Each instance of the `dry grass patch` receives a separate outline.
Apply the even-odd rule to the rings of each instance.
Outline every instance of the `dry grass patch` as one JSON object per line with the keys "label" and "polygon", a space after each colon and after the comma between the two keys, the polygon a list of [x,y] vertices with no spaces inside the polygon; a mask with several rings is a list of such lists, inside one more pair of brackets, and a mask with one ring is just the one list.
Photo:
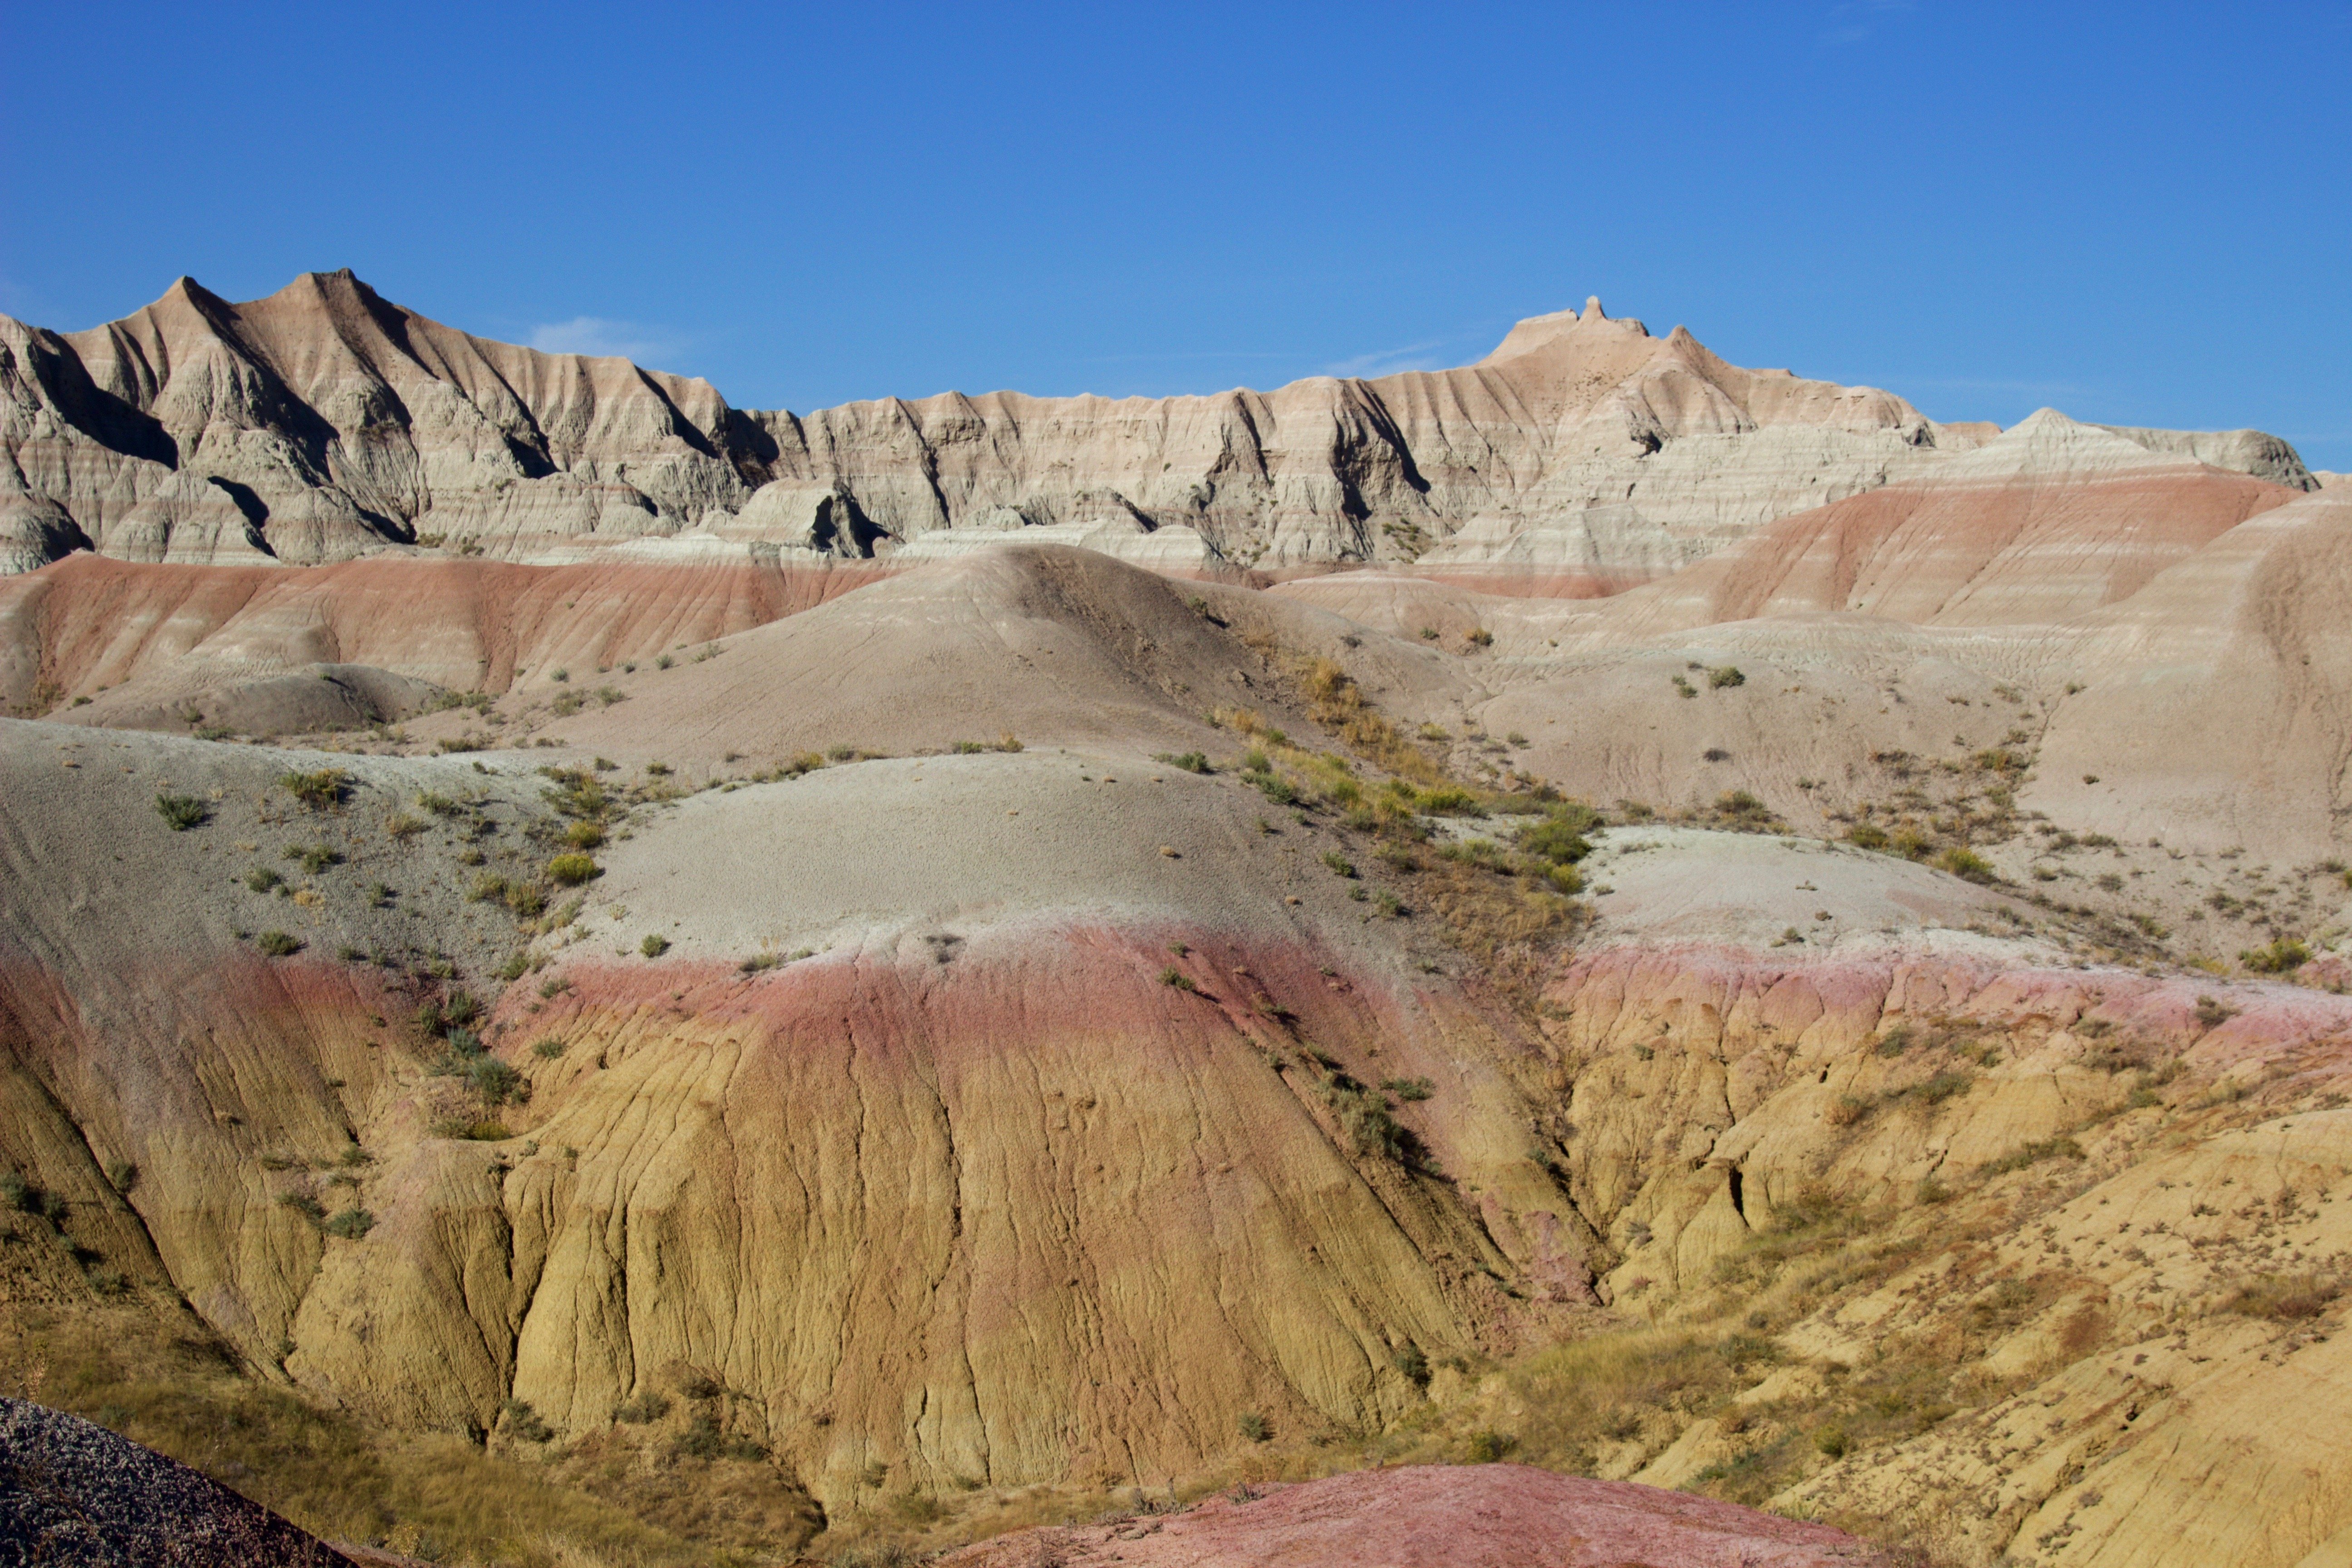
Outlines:
{"label": "dry grass patch", "polygon": [[0,1390],[73,1412],[185,1463],[325,1538],[430,1547],[439,1561],[511,1563],[516,1568],[563,1568],[587,1561],[658,1565],[708,1563],[709,1550],[551,1479],[544,1468],[503,1460],[455,1436],[393,1438],[238,1373],[235,1358],[190,1316],[159,1318],[137,1308],[66,1312],[19,1307],[0,1330]]}

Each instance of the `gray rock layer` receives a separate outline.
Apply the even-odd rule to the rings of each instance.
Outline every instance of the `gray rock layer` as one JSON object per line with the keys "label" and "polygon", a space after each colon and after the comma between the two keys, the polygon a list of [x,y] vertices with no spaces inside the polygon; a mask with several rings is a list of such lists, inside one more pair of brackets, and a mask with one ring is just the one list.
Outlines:
{"label": "gray rock layer", "polygon": [[352,1568],[351,1561],[274,1513],[189,1468],[92,1423],[27,1401],[0,1398],[0,1568]]}

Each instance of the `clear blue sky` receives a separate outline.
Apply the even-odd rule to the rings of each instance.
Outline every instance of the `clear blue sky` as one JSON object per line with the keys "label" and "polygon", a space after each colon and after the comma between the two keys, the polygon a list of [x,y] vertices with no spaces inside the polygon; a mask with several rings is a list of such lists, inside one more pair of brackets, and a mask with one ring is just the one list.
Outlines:
{"label": "clear blue sky", "polygon": [[487,336],[617,351],[711,380],[739,406],[793,406],[952,389],[1160,394],[1475,359],[1518,317],[1601,298],[1662,332],[1679,321],[1734,362],[1895,388],[1937,417],[2014,420],[2044,403],[2103,422],[2268,428],[2294,439],[2315,467],[2352,465],[2352,5],[1914,5],[902,6],[110,5],[0,0],[0,310],[68,330],[129,312],[184,272],[233,299],[271,292],[301,270],[350,266],[394,300]]}

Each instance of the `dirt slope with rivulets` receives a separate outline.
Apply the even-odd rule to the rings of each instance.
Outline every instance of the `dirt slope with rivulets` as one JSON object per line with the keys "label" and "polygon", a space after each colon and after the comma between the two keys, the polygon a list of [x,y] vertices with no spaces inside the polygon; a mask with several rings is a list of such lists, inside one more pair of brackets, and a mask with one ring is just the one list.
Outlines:
{"label": "dirt slope with rivulets", "polygon": [[[312,813],[275,792],[264,752],[12,724],[6,804],[10,1145],[104,1258],[165,1279],[261,1369],[394,1424],[483,1430],[515,1396],[570,1435],[604,1429],[616,1403],[709,1382],[727,1390],[719,1417],[835,1510],[859,1507],[875,1466],[920,1489],[1183,1469],[1228,1447],[1237,1406],[1302,1426],[1375,1423],[1412,1396],[1396,1350],[1505,1344],[1591,1293],[1574,1214],[1526,1149],[1510,1026],[1405,959],[1312,858],[1308,829],[1259,830],[1260,796],[1124,754],[985,756],[866,763],[696,799],[633,829],[553,965],[504,990],[485,971],[523,942],[496,906],[465,903],[466,856],[527,843],[535,784],[506,762],[359,762],[343,806]],[[459,984],[496,999],[482,1035],[535,1090],[488,1142],[434,1131],[469,1101],[407,1019]],[[1338,1073],[1431,1079],[1444,1114],[1407,1113],[1423,1155],[1367,1155],[1340,1122]],[[326,839],[343,857],[285,897],[244,885],[277,842]],[[387,837],[382,826],[430,789],[504,826]],[[163,788],[211,799],[211,821],[173,833],[151,805]],[[299,933],[304,951],[271,961],[243,940],[268,921]],[[787,940],[818,951],[765,973],[738,964]],[[457,971],[436,982],[432,951],[397,945],[412,921]],[[373,1221],[357,1238],[319,1228],[347,1205]],[[674,955],[640,957],[640,931],[669,932]],[[104,1176],[110,1161],[141,1173],[126,1194]]]}

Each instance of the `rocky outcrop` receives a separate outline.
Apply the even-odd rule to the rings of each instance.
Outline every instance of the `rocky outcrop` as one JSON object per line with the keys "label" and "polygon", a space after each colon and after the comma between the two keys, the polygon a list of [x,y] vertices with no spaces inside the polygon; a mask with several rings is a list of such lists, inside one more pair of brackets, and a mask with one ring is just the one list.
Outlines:
{"label": "rocky outcrop", "polygon": [[23,1400],[0,1397],[0,1563],[15,1568],[71,1563],[91,1568],[351,1568],[351,1560],[261,1507],[199,1473],[89,1422]]}
{"label": "rocky outcrop", "polygon": [[[1893,395],[1729,366],[1679,329],[1664,340],[1589,306],[1522,322],[1477,365],[1367,380],[1314,377],[1276,390],[1160,399],[1037,398],[1009,393],[856,404],[803,416],[734,410],[705,382],[644,371],[622,360],[541,353],[469,336],[389,303],[347,272],[306,275],[268,299],[233,305],[184,279],[146,310],[89,331],[64,335],[0,321],[0,568],[23,572],[85,545],[132,561],[320,563],[420,543],[517,560],[554,560],[633,540],[672,538],[781,551],[796,560],[862,558],[932,540],[1029,530],[1181,574],[1213,574],[1238,563],[1283,574],[1431,554],[1430,569],[1526,593],[1598,594],[1666,573],[1771,519],[1860,491],[1989,437],[1990,426],[1937,426]],[[2133,432],[2283,476],[2301,471],[2284,445],[2247,432],[2216,438]]]}

